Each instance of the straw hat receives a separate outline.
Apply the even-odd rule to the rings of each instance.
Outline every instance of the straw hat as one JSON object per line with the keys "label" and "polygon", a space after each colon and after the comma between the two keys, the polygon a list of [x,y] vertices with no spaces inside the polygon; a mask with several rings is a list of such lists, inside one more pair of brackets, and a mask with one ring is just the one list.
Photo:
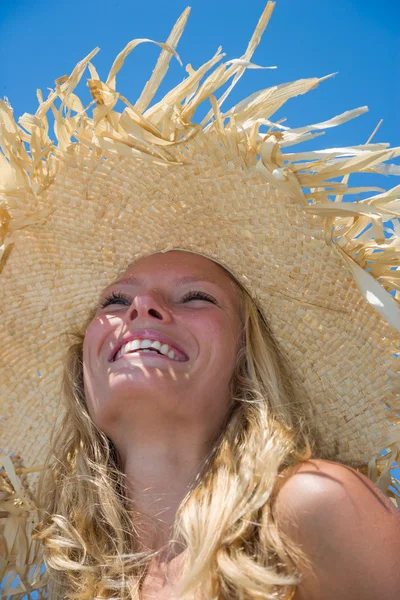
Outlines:
{"label": "straw hat", "polygon": [[[369,475],[389,496],[389,471],[400,450],[399,389],[400,295],[399,290],[400,214],[399,187],[372,195],[360,202],[344,202],[345,194],[376,192],[378,188],[348,188],[347,176],[354,172],[394,173],[397,167],[382,163],[400,155],[400,149],[389,149],[387,144],[370,144],[308,152],[292,152],[291,147],[363,113],[367,108],[352,110],[323,123],[293,129],[273,121],[273,114],[289,99],[313,89],[325,78],[304,79],[258,91],[229,109],[221,105],[248,66],[275,5],[269,1],[242,58],[224,62],[221,49],[197,70],[188,65],[186,78],[154,105],[148,108],[166,72],[185,25],[189,9],[180,16],[162,50],[154,71],[138,99],[129,101],[116,91],[116,76],[128,54],[143,40],[134,40],[118,55],[105,82],[101,81],[91,61],[98,51],[97,47],[76,66],[70,76],[60,77],[46,100],[38,93],[40,105],[35,115],[23,114],[17,126],[9,103],[0,100],[0,368],[2,463],[7,473],[0,510],[7,510],[19,496],[21,512],[13,511],[13,531],[31,527],[26,510],[32,508],[37,475],[25,475],[43,465],[53,426],[59,414],[63,351],[62,334],[72,326],[82,324],[104,288],[134,260],[154,252],[178,249],[201,254],[220,263],[244,285],[265,315],[282,350],[291,366],[298,397],[322,436],[324,454],[359,466],[369,464]],[[90,74],[88,86],[94,101],[85,109],[74,90],[88,67]],[[204,101],[211,110],[199,125],[191,122],[196,108]],[[8,525],[8,562],[18,544]],[[46,114],[53,112],[56,141],[52,141]],[[217,99],[216,92],[227,81],[231,86]],[[115,107],[119,99],[125,106],[121,113]]]}

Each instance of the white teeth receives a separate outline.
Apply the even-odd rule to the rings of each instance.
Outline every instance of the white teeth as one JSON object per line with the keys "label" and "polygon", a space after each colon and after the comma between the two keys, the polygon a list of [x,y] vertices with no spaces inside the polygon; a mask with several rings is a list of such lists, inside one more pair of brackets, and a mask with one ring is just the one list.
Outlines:
{"label": "white teeth", "polygon": [[120,358],[129,352],[132,353],[138,350],[145,352],[153,352],[149,348],[153,348],[163,355],[167,356],[171,359],[175,360],[180,361],[180,359],[176,357],[174,350],[170,349],[169,345],[165,344],[161,345],[160,341],[156,340],[155,341],[148,339],[137,339],[129,342],[122,346],[116,355],[114,361]]}
{"label": "white teeth", "polygon": [[148,348],[150,347],[152,343],[151,340],[147,339],[143,339],[145,340],[141,340],[140,347],[141,348]]}
{"label": "white teeth", "polygon": [[129,342],[119,350],[121,351],[119,352],[124,351],[124,353],[128,351],[134,351],[140,348],[141,346],[141,340],[138,339]]}

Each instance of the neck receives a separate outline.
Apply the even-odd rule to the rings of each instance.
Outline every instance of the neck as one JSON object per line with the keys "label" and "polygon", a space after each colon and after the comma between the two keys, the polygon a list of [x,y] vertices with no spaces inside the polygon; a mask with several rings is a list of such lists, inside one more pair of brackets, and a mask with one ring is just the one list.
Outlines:
{"label": "neck", "polygon": [[123,469],[127,478],[128,492],[137,516],[134,525],[144,549],[160,552],[159,556],[161,560],[168,560],[173,558],[183,550],[182,543],[173,539],[173,527],[178,508],[192,486],[210,447],[210,443],[204,442],[204,438],[197,432],[185,430],[182,436],[159,436],[157,440],[139,439],[135,436],[126,449],[123,460]]}

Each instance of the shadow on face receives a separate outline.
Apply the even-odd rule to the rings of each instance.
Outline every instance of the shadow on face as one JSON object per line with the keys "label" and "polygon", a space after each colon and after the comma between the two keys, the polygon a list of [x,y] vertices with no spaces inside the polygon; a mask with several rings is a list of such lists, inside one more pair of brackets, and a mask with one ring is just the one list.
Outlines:
{"label": "shadow on face", "polygon": [[[235,366],[242,330],[239,287],[224,268],[208,258],[189,252],[171,251],[144,257],[132,265],[102,292],[97,311],[86,331],[83,346],[83,361],[85,393],[89,412],[96,425],[115,443],[123,446],[126,439],[146,437],[147,444],[184,434],[211,438],[225,417],[230,400],[229,385]],[[145,352],[129,345],[139,339],[149,339],[153,344],[157,337],[168,345],[163,350],[175,350],[174,355],[161,355],[156,350]],[[113,360],[117,347],[124,353]]]}

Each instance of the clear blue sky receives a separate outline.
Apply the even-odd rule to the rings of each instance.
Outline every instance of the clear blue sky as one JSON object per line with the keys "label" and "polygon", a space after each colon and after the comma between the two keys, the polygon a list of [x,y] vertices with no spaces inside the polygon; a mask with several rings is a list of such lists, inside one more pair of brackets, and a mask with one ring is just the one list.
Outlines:
{"label": "clear blue sky", "polygon": [[[301,149],[363,144],[380,119],[384,121],[374,141],[387,141],[393,146],[399,145],[400,121],[400,44],[398,30],[400,19],[400,0],[334,0],[278,0],[272,19],[253,57],[254,62],[261,65],[278,65],[276,70],[248,70],[224,107],[258,89],[304,77],[322,76],[337,71],[336,77],[324,82],[315,90],[290,102],[279,111],[279,117],[286,117],[292,127],[325,120],[348,109],[368,104],[370,112],[314,140]],[[92,61],[104,81],[116,55],[131,39],[142,37],[165,41],[175,21],[189,3],[184,0],[139,2],[135,0],[0,0],[0,97],[7,96],[16,116],[37,110],[36,89],[40,88],[47,96],[46,88],[54,86],[54,79],[71,72],[75,65],[97,45],[101,50]],[[191,0],[192,13],[177,49],[184,65],[190,63],[196,68],[214,54],[220,44],[229,59],[239,57],[244,51],[265,4],[266,0]],[[153,68],[159,52],[158,46],[143,44],[131,53],[117,77],[117,89],[132,101],[138,97]],[[187,74],[174,58],[160,92],[161,94]],[[361,183],[391,187],[398,183],[394,177],[363,175]],[[82,81],[77,90],[89,101],[89,92]]]}

